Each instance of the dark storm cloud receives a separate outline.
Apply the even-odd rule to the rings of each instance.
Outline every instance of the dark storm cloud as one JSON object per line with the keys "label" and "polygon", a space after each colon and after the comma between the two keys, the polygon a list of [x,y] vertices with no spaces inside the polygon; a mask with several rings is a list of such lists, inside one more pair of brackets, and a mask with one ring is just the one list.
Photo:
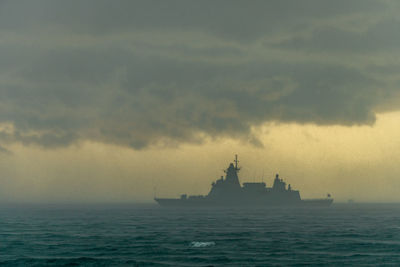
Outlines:
{"label": "dark storm cloud", "polygon": [[358,32],[332,27],[328,27],[318,28],[312,32],[311,37],[295,37],[277,44],[276,47],[282,48],[303,49],[312,52],[339,52],[364,53],[369,52],[384,51],[388,50],[392,52],[396,52],[400,45],[400,20],[388,18],[390,19],[383,20],[364,31]]}
{"label": "dark storm cloud", "polygon": [[[364,12],[370,13],[385,10],[386,6],[384,2],[368,0],[339,0],[334,2],[327,0],[284,1],[275,0],[269,1],[258,0],[249,4],[242,1],[175,1],[161,2],[153,0],[141,1],[133,1],[125,0],[112,3],[106,0],[88,1],[83,2],[78,0],[66,1],[56,1],[48,0],[39,2],[25,1],[3,1],[4,12],[1,12],[0,27],[23,31],[28,27],[54,26],[75,31],[95,34],[141,30],[198,30],[234,38],[244,41],[251,37],[259,37],[270,31],[279,32],[285,26],[294,27],[299,22],[305,22],[311,19],[332,18]],[[23,15],[23,19],[17,19],[16,14]]]}
{"label": "dark storm cloud", "polygon": [[[244,138],[256,144],[257,140],[251,136],[251,127],[267,121],[285,121],[303,123],[354,125],[374,123],[375,118],[374,110],[390,99],[392,108],[396,109],[392,97],[399,89],[386,80],[381,70],[385,68],[383,51],[397,50],[397,31],[394,4],[388,1],[262,1],[249,3],[236,1],[201,2],[181,1],[158,2],[148,1],[122,1],[117,4],[106,1],[29,1],[25,2],[2,1],[0,8],[0,122],[13,125],[12,129],[0,129],[0,139],[5,143],[39,144],[45,147],[65,146],[81,140],[92,140],[140,148],[160,142],[201,142],[203,136]],[[365,62],[352,55],[362,50],[380,62]],[[345,23],[352,25],[352,31],[346,29]]]}

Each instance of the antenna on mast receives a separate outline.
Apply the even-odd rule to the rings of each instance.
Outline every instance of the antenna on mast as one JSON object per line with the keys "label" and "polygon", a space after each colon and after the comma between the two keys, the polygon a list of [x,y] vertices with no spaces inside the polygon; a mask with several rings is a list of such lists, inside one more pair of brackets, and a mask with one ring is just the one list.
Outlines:
{"label": "antenna on mast", "polygon": [[238,167],[238,161],[239,163],[238,159],[238,155],[236,153],[235,157],[235,161],[234,159],[235,165],[235,169],[238,170],[239,170]]}

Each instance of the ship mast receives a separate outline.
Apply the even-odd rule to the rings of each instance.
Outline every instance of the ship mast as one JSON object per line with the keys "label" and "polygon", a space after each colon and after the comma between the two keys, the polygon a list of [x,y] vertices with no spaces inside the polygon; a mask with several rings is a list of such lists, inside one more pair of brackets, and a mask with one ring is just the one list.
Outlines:
{"label": "ship mast", "polygon": [[235,170],[238,171],[241,169],[239,167],[238,169],[238,165],[239,159],[238,161],[238,156],[236,153],[235,157],[235,161],[234,159],[235,165]]}

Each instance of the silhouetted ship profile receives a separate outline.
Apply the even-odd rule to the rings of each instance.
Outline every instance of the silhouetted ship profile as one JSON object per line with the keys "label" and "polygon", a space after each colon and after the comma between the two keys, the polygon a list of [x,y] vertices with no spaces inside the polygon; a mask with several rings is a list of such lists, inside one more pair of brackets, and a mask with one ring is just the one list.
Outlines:
{"label": "silhouetted ship profile", "polygon": [[333,200],[328,193],[327,198],[317,199],[301,199],[299,191],[292,189],[290,183],[286,188],[286,184],[277,173],[272,187],[266,187],[266,183],[262,182],[248,183],[243,183],[242,187],[239,181],[238,174],[240,169],[238,166],[237,154],[234,161],[235,165],[231,162],[225,173],[225,179],[222,175],[218,181],[212,183],[212,187],[208,195],[190,196],[184,194],[179,198],[154,198],[161,206],[182,207],[187,207],[202,206],[207,207],[230,206],[306,206],[330,206]]}

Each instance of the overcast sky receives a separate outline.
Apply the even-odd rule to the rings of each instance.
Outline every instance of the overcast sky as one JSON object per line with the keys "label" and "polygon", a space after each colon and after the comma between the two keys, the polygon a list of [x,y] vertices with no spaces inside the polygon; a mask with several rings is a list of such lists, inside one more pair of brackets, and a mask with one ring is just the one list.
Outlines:
{"label": "overcast sky", "polygon": [[400,3],[395,0],[371,1],[367,0],[241,1],[117,1],[89,0],[85,1],[0,1],[0,201],[151,201],[154,194],[176,196],[181,193],[206,194],[212,181],[218,178],[237,152],[244,166],[241,177],[242,181],[262,180],[262,172],[269,186],[275,172],[279,172],[304,196],[324,196],[328,192],[341,201],[353,198],[363,201],[399,201],[400,177],[400,73]]}

